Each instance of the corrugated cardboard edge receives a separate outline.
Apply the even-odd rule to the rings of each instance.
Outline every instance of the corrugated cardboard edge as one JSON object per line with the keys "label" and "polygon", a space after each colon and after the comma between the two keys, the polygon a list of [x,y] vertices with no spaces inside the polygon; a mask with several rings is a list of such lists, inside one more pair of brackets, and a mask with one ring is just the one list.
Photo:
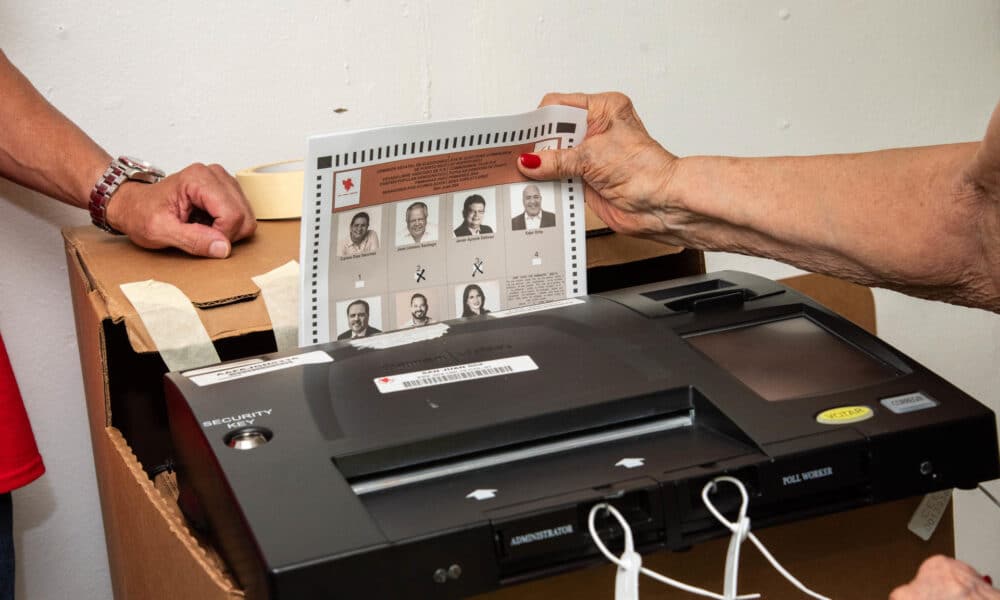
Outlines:
{"label": "corrugated cardboard edge", "polygon": [[168,589],[171,597],[205,600],[235,600],[243,598],[243,593],[217,569],[183,523],[167,508],[119,431],[110,426],[110,411],[106,346],[103,323],[109,317],[105,299],[92,285],[92,280],[71,244],[67,241],[67,265],[74,310],[88,415],[112,585],[115,597],[123,599],[161,597]]}
{"label": "corrugated cardboard edge", "polygon": [[[109,427],[106,432],[113,448],[117,449],[125,467],[139,485],[144,496],[164,520],[169,530],[199,566],[204,567],[203,571],[220,590],[237,598],[245,597],[243,591],[238,589],[234,581],[219,570],[215,561],[192,534],[186,523],[182,520],[175,504],[171,507],[161,493],[147,476],[141,464],[117,428]],[[181,594],[177,597],[191,597]],[[182,571],[188,572],[186,566]],[[204,589],[199,586],[198,590]]]}

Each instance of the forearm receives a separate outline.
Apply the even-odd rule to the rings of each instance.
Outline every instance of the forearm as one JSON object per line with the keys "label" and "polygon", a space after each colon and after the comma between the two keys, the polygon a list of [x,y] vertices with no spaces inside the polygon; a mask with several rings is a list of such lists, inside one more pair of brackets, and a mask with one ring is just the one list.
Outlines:
{"label": "forearm", "polygon": [[588,132],[578,147],[521,155],[517,167],[531,179],[541,180],[580,176],[585,180],[588,206],[614,230],[697,249],[729,251],[778,259],[807,269],[929,298],[1000,311],[1000,105],[995,111],[982,142],[842,155],[764,158],[676,157],[650,137],[629,99],[615,92],[600,94],[546,94],[541,105],[561,104],[587,109]]}
{"label": "forearm", "polygon": [[[123,182],[105,204],[106,224],[124,233],[137,245],[152,249],[176,247],[195,255],[220,258],[229,256],[232,242],[251,236],[257,227],[251,208],[235,179],[220,166],[194,163],[156,183]],[[79,128],[48,103],[0,50],[0,175],[65,203],[87,209],[94,184],[111,163],[111,157]],[[191,222],[195,211],[207,214],[212,223]]]}
{"label": "forearm", "polygon": [[86,208],[91,189],[112,158],[82,131],[44,99],[29,81],[0,53],[0,123],[0,175],[32,189],[71,205]]}
{"label": "forearm", "polygon": [[917,295],[1000,310],[998,259],[1000,203],[968,180],[968,171],[979,144],[971,143],[845,155],[763,158],[690,157],[678,160],[661,203],[674,208],[664,216],[667,232],[664,239],[694,247],[777,258],[808,270],[827,273],[871,285],[884,286]]}

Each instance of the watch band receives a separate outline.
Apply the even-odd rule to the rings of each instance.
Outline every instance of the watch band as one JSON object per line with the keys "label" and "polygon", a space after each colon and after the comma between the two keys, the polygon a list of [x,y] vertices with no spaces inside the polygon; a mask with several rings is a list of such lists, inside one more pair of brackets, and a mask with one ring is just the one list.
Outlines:
{"label": "watch band", "polygon": [[93,224],[104,231],[117,235],[123,234],[109,225],[106,218],[107,205],[122,183],[126,181],[138,181],[146,183],[155,183],[164,177],[164,172],[147,163],[130,157],[122,156],[113,160],[95,184],[90,195],[89,209]]}

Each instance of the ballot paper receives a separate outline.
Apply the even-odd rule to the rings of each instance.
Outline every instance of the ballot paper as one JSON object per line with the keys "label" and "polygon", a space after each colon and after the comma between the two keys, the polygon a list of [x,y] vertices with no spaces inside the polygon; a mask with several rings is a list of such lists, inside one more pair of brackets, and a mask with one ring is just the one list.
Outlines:
{"label": "ballot paper", "polygon": [[488,318],[491,313],[587,294],[583,184],[577,179],[537,182],[526,179],[515,167],[519,155],[540,150],[572,148],[586,135],[586,111],[570,107],[548,106],[526,114],[408,125],[314,136],[308,140],[301,232],[300,346],[368,336],[385,331],[421,326],[457,317]]}

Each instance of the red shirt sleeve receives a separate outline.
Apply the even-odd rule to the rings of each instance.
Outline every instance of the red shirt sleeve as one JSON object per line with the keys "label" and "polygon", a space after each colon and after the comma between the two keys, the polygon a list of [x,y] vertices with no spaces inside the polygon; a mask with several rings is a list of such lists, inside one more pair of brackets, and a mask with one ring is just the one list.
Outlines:
{"label": "red shirt sleeve", "polygon": [[43,475],[45,468],[37,447],[2,337],[0,335],[0,493],[5,493],[28,484]]}

